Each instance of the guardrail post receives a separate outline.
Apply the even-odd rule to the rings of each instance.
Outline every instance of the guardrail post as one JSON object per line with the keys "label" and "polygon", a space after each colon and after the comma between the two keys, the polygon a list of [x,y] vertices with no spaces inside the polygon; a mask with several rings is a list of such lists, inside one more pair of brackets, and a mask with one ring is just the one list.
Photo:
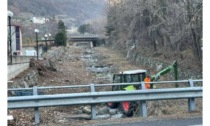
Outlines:
{"label": "guardrail post", "polygon": [[[96,119],[96,105],[95,104],[91,104],[91,119],[94,119],[92,120]],[[91,92],[95,92],[95,89],[94,84],[90,84],[90,88]]]}
{"label": "guardrail post", "polygon": [[[189,98],[188,101],[188,109],[189,113],[190,111],[194,111],[195,109],[195,98]],[[194,85],[192,79],[189,79],[189,85],[190,87],[194,87]]]}
{"label": "guardrail post", "polygon": [[[141,106],[140,111],[140,115],[144,117],[147,117],[147,111],[146,102],[147,101],[143,100],[141,101],[140,102],[140,108]],[[143,82],[141,82],[141,89],[144,90],[145,90],[145,83]]]}
{"label": "guardrail post", "polygon": [[[34,110],[35,121],[35,125],[38,126],[40,120],[39,119],[39,108],[37,107],[35,107]],[[33,89],[33,95],[38,95],[37,86],[34,86]]]}

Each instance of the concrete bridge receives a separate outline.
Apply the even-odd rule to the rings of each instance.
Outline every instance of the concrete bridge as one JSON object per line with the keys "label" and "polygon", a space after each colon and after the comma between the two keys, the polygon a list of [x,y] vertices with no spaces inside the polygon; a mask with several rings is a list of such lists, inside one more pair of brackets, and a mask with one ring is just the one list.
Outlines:
{"label": "concrete bridge", "polygon": [[94,34],[90,34],[88,35],[75,35],[69,36],[69,41],[72,42],[90,42],[91,47],[95,47],[96,46],[96,42],[99,40],[99,36]]}

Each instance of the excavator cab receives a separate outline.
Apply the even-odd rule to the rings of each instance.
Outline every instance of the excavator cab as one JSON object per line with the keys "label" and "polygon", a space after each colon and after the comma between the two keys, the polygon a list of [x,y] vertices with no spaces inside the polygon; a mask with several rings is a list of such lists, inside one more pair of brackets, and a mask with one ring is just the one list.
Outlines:
{"label": "excavator cab", "polygon": [[[113,83],[126,83],[139,82],[144,81],[145,76],[146,78],[146,72],[148,71],[140,69],[138,70],[132,70],[120,72],[120,74],[114,74],[113,77]],[[122,90],[128,86],[129,85],[125,85],[121,86],[117,86],[117,90]]]}
{"label": "excavator cab", "polygon": [[[140,69],[141,70],[132,70],[120,72],[119,74],[114,74],[113,77],[113,83],[128,83],[139,82],[144,81],[145,76],[146,78],[146,72],[148,71],[144,70]],[[133,113],[130,108],[135,104],[132,102],[128,102],[124,101],[126,102],[110,103],[112,102],[108,103],[107,102],[107,106],[110,108],[116,108],[120,106],[120,108],[123,112],[125,114],[128,116],[131,116]],[[114,85],[116,86],[112,86],[112,91],[128,90],[126,91],[140,89],[140,85],[136,86],[138,85],[133,86],[135,85]]]}

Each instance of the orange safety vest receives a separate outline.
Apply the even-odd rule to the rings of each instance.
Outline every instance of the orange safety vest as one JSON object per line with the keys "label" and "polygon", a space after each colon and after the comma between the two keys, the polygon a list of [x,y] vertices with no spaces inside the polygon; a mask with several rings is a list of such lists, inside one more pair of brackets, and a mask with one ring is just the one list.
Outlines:
{"label": "orange safety vest", "polygon": [[148,89],[150,89],[150,84],[149,84],[145,82],[150,82],[150,78],[146,77],[144,80],[145,84],[145,88]]}

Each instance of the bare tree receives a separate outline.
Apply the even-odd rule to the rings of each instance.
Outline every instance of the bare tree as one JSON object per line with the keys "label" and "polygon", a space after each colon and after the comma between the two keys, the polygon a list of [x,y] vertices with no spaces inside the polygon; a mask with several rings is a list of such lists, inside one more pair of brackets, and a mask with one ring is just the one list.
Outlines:
{"label": "bare tree", "polygon": [[[192,49],[194,53],[195,58],[199,59],[200,63],[202,63],[202,52],[201,48],[202,44],[202,0],[139,0],[120,0],[118,1],[109,1],[113,3],[109,6],[109,10],[106,29],[107,29],[107,34],[109,38],[109,42],[116,48],[121,47],[126,48],[125,43],[130,43],[130,45],[134,44],[140,47],[146,47],[152,49],[154,53],[163,48],[166,48],[176,52],[183,51],[188,49]],[[120,46],[119,44],[125,44]]]}

